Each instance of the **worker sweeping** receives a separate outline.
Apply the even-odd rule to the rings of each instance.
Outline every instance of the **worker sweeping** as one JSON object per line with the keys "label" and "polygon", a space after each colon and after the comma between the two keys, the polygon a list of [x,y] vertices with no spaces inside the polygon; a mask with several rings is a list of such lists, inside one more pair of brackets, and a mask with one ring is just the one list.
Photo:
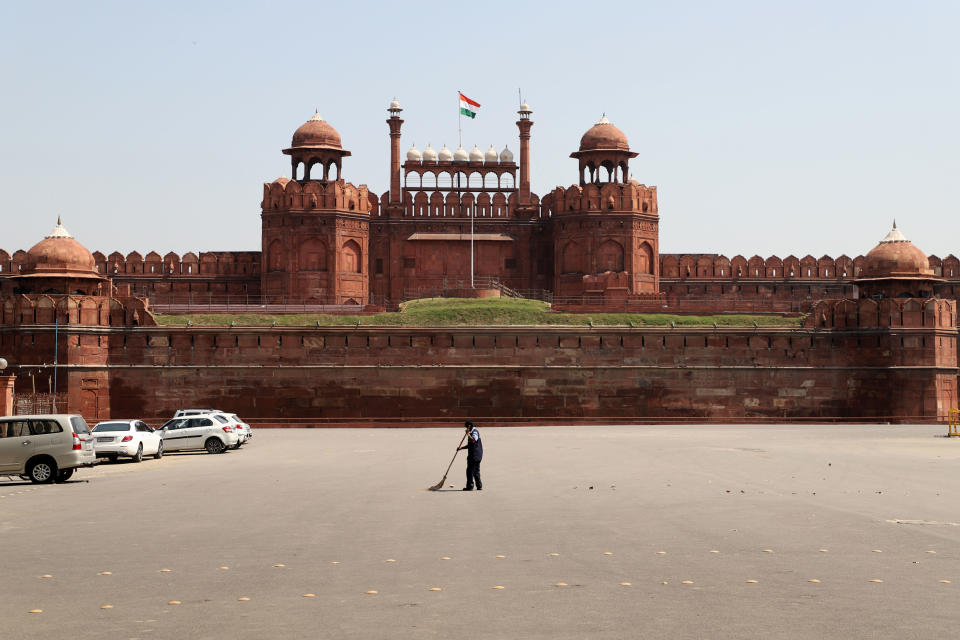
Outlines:
{"label": "worker sweeping", "polygon": [[469,491],[473,490],[475,485],[477,490],[482,490],[482,483],[480,473],[480,466],[483,455],[483,450],[481,438],[478,430],[472,421],[465,421],[465,427],[467,444],[458,448],[458,451],[464,449],[468,450],[466,473],[466,485],[462,490]]}

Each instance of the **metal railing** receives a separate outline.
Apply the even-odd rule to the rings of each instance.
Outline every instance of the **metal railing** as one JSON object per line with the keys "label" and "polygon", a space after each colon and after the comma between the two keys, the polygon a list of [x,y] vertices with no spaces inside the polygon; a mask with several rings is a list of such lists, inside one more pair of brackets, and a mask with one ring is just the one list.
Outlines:
{"label": "metal railing", "polygon": [[14,405],[13,409],[14,415],[47,414],[64,413],[68,413],[68,399],[66,393],[17,393],[14,397]]}

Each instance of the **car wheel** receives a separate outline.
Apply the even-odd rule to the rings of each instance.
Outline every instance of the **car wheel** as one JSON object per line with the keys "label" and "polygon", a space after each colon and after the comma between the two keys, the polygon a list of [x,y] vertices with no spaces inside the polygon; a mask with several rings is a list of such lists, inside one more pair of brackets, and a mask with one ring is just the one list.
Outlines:
{"label": "car wheel", "polygon": [[222,453],[226,451],[226,448],[224,444],[220,439],[215,437],[211,437],[206,441],[205,446],[206,451],[211,454],[216,453]]}
{"label": "car wheel", "polygon": [[27,471],[27,474],[32,482],[38,484],[43,484],[52,483],[56,477],[57,473],[57,468],[55,463],[49,460],[40,460],[31,464]]}
{"label": "car wheel", "polygon": [[74,469],[65,469],[58,472],[55,480],[59,483],[65,482],[71,478],[74,472]]}
{"label": "car wheel", "polygon": [[138,447],[137,451],[131,458],[132,462],[137,463],[141,462],[143,458],[143,447],[142,442]]}
{"label": "car wheel", "polygon": [[161,440],[158,445],[158,449],[154,456],[155,459],[160,459],[163,455],[164,452],[163,447],[163,443]]}

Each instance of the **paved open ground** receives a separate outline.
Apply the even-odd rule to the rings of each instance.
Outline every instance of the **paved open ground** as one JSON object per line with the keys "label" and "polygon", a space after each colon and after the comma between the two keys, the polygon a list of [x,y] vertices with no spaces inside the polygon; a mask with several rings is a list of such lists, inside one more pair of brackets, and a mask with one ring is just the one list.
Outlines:
{"label": "paved open ground", "polygon": [[[459,429],[363,430],[259,430],[250,446],[224,455],[184,454],[81,471],[66,485],[39,486],[0,479],[0,636],[7,638],[765,638],[939,638],[956,636],[960,613],[960,438],[946,439],[940,426],[752,426],[489,428],[480,425],[486,451],[483,492],[424,491],[439,481],[462,433]],[[452,490],[463,486],[464,459],[461,451],[446,484]]]}

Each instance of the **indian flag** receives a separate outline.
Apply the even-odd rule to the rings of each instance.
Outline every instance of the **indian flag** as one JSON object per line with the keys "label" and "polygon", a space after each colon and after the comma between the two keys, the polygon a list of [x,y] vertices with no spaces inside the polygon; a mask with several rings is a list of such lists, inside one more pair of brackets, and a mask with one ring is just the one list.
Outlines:
{"label": "indian flag", "polygon": [[459,94],[460,104],[459,102],[460,110],[460,114],[471,118],[472,119],[476,117],[478,111],[481,106],[479,103],[467,97],[461,92]]}

